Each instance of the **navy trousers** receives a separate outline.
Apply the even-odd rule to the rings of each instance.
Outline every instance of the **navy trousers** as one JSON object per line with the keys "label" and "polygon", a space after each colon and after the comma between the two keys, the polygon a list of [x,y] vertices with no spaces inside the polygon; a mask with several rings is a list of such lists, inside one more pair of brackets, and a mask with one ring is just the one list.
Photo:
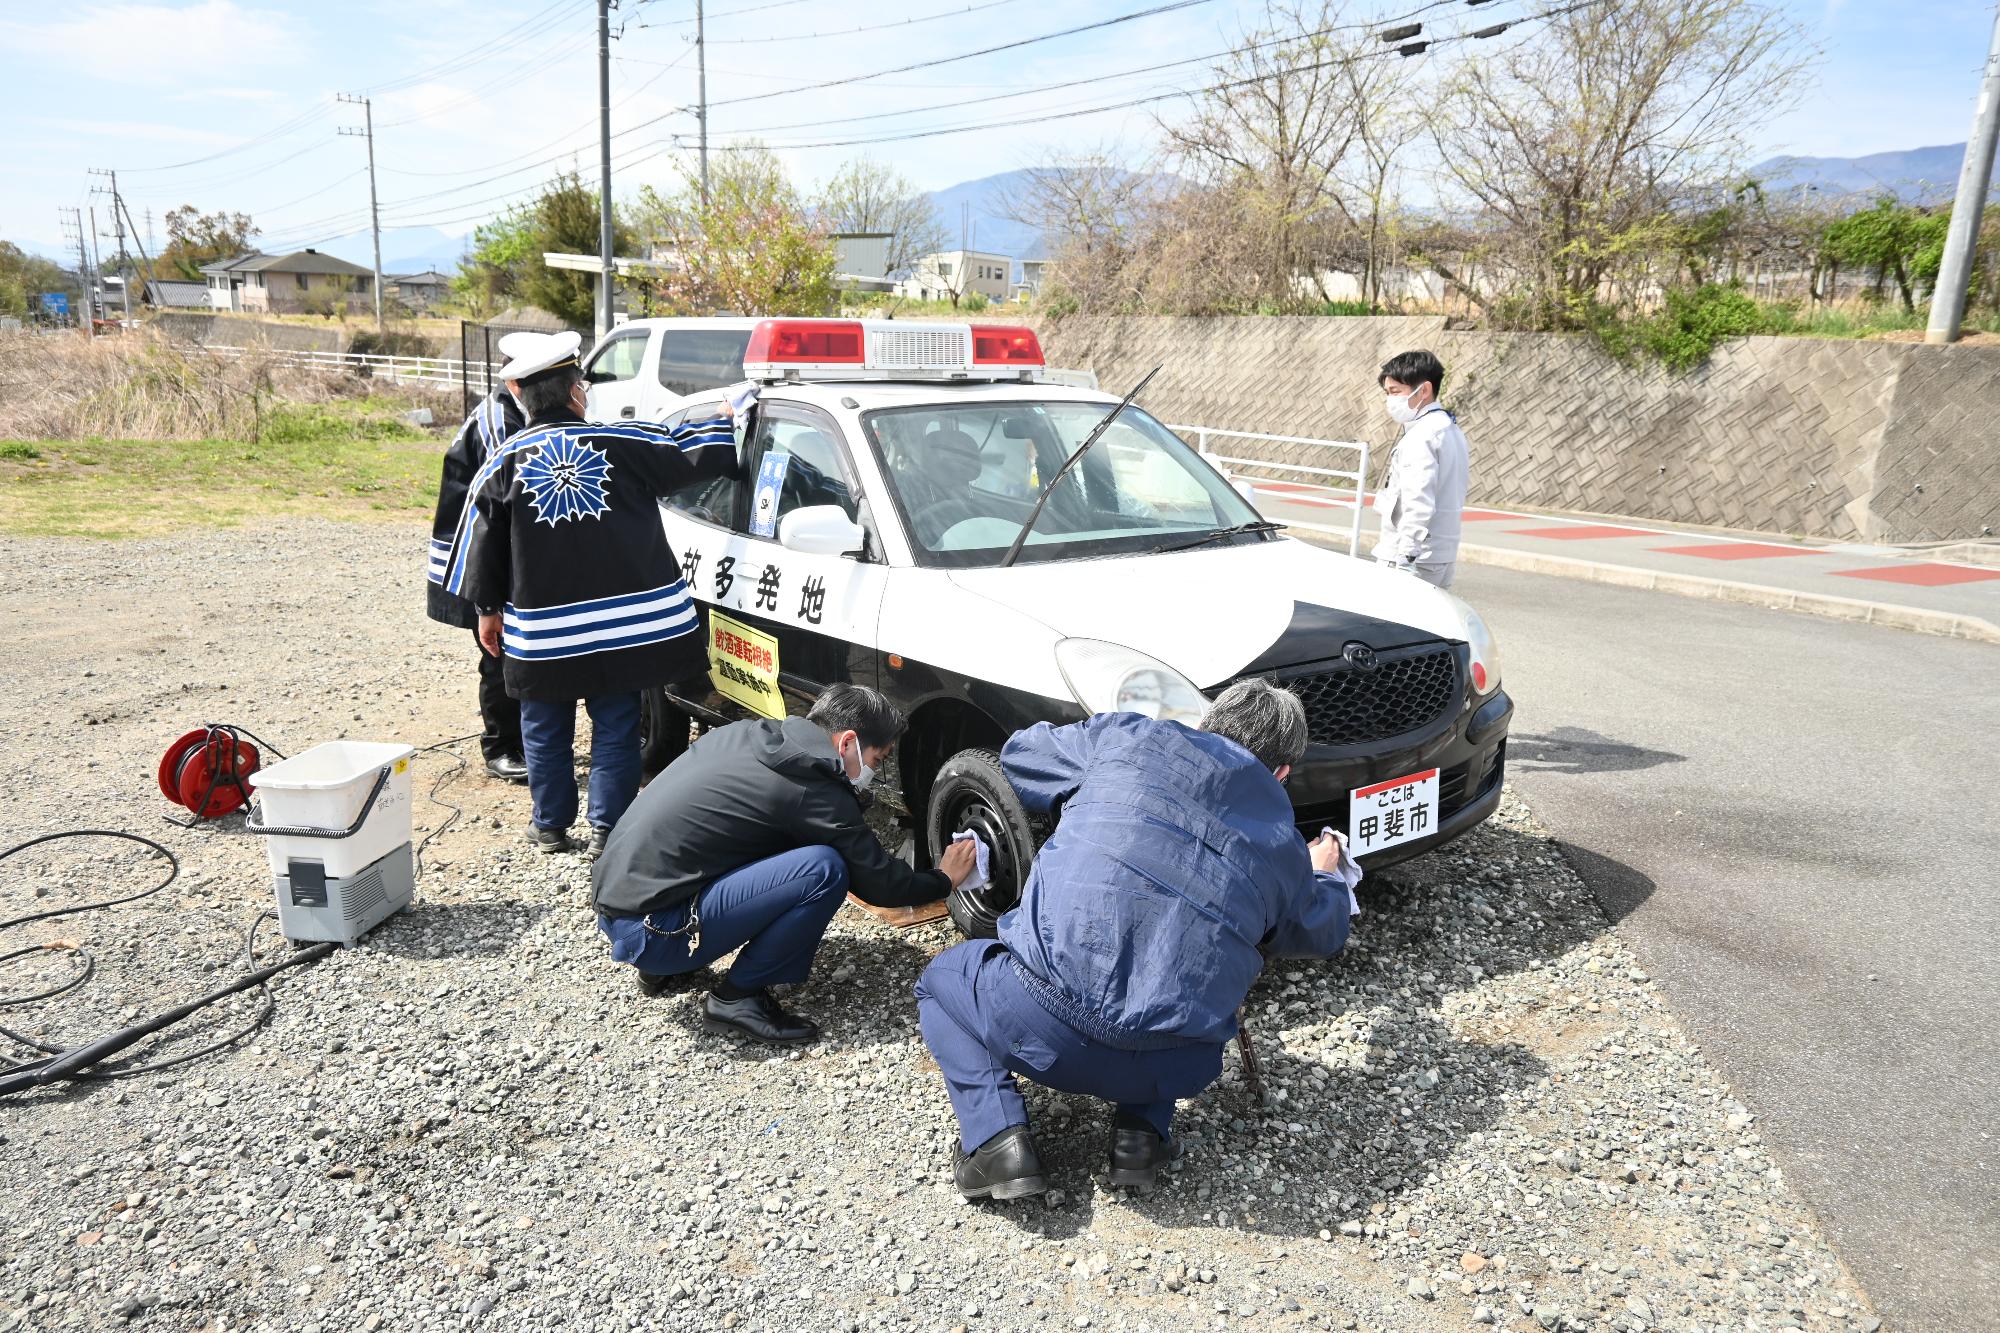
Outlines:
{"label": "navy trousers", "polygon": [[[846,861],[831,847],[811,845],[756,862],[712,880],[690,903],[645,917],[599,916],[599,928],[611,942],[613,959],[652,974],[677,975],[698,969],[738,948],[742,950],[726,975],[731,984],[746,990],[805,981],[825,930],[848,890]],[[690,951],[689,912],[699,919],[696,946]]]}
{"label": "navy trousers", "polygon": [[[637,795],[641,777],[640,705],[638,692],[592,697],[583,701],[592,723],[591,760],[587,818],[592,827],[612,829]],[[520,723],[535,825],[541,829],[568,830],[576,819],[578,803],[574,749],[576,704],[521,700]]]}
{"label": "navy trousers", "polygon": [[1115,1048],[1059,1020],[1032,997],[1005,947],[994,941],[966,941],[942,952],[921,975],[915,987],[922,1034],[943,1075],[960,1128],[962,1147],[969,1153],[1003,1130],[1029,1120],[1014,1075],[1056,1090],[1098,1097],[1114,1103],[1119,1114],[1142,1120],[1168,1139],[1176,1101],[1197,1095],[1221,1074],[1223,1054],[1221,1044],[1193,1043],[1138,1051]]}

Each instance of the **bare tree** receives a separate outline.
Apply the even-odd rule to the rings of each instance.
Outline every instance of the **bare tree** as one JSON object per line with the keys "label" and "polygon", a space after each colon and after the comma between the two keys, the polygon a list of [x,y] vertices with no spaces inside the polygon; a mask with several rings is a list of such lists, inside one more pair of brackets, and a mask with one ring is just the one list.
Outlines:
{"label": "bare tree", "polygon": [[1623,0],[1619,4],[1583,6],[1527,30],[1508,47],[1454,64],[1432,114],[1431,127],[1446,180],[1487,217],[1490,254],[1525,292],[1520,320],[1545,328],[1580,327],[1621,265],[1650,263],[1649,233],[1682,202],[1725,179],[1747,151],[1746,135],[1789,104],[1809,57],[1798,30],[1769,0]]}
{"label": "bare tree", "polygon": [[930,198],[889,165],[864,157],[849,161],[823,186],[815,210],[820,225],[828,232],[888,232],[887,272],[893,273],[911,267],[921,257],[943,250],[947,237]]}
{"label": "bare tree", "polygon": [[1348,58],[1338,66],[1354,116],[1355,136],[1350,151],[1335,173],[1351,198],[1350,213],[1361,252],[1360,285],[1362,299],[1371,305],[1381,304],[1385,270],[1395,261],[1400,217],[1398,178],[1408,147],[1422,136],[1425,127],[1408,63],[1376,59]]}
{"label": "bare tree", "polygon": [[[1304,302],[1333,253],[1360,230],[1342,188],[1339,169],[1361,139],[1366,96],[1373,98],[1378,85],[1353,67],[1378,55],[1353,28],[1343,27],[1344,0],[1268,0],[1261,26],[1214,68],[1212,85],[1193,95],[1190,115],[1160,125],[1177,165],[1195,186],[1226,193],[1234,202],[1232,225],[1245,231],[1254,248],[1247,258],[1258,303],[1289,310]],[[1390,151],[1385,133],[1376,146],[1385,157]]]}

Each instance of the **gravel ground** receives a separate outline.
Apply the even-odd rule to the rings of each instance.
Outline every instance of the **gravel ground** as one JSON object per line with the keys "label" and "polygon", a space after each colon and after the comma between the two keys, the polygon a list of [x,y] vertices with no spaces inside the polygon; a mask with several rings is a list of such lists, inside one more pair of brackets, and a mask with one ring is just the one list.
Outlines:
{"label": "gravel ground", "polygon": [[[951,1115],[917,1033],[910,984],[950,927],[893,932],[850,908],[837,917],[812,980],[789,998],[827,1027],[822,1044],[779,1055],[700,1032],[692,987],[648,1001],[604,955],[588,914],[585,864],[525,846],[526,793],[465,772],[442,790],[466,817],[432,844],[415,906],[351,950],[281,980],[273,1019],[240,1046],[172,1072],[46,1091],[0,1103],[0,1329],[887,1328],[1858,1329],[1881,1326],[1760,1142],[1755,1123],[1669,1013],[1551,841],[1516,800],[1478,834],[1368,886],[1355,942],[1340,961],[1274,967],[1250,998],[1270,1101],[1253,1103],[1231,1053],[1223,1080],[1182,1111],[1186,1162],[1154,1196],[1130,1199],[1103,1188],[1104,1108],[1037,1091],[1029,1103],[1060,1191],[1025,1205],[963,1204],[950,1187]],[[268,899],[262,849],[235,817],[186,833],[165,824],[151,769],[169,740],[200,721],[237,721],[289,751],[341,735],[427,744],[475,728],[469,636],[422,620],[419,529],[306,522],[232,537],[225,547],[0,540],[0,594],[17,619],[0,659],[0,763],[16,802],[8,842],[69,825],[154,835],[182,856],[183,876],[166,892],[128,907],[9,931],[0,952],[54,938],[82,942],[98,970],[78,991],[0,1014],[7,1026],[71,1043],[215,985],[241,965],[243,931]],[[0,918],[151,884],[157,871],[134,846],[69,843],[0,862]],[[72,975],[76,955],[54,951],[0,967],[0,996],[39,991]],[[254,996],[201,1021],[156,1055],[194,1049],[255,1015]],[[422,755],[418,793],[454,766],[449,752]],[[418,799],[420,828],[447,813]],[[286,952],[266,927],[259,958]]]}

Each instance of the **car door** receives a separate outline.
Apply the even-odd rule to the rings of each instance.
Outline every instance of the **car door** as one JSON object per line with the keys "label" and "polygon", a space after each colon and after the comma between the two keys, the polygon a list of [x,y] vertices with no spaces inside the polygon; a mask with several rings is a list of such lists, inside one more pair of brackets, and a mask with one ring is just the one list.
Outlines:
{"label": "car door", "polygon": [[[877,629],[888,573],[848,444],[833,419],[802,404],[765,401],[757,410],[744,463],[744,477],[727,532],[714,523],[694,546],[697,577],[690,580],[710,613],[711,674],[718,691],[749,711],[803,713],[824,688],[839,681],[878,685]],[[860,553],[823,554],[786,548],[779,539],[786,516],[813,505],[834,505],[865,531]],[[744,680],[745,675],[776,685],[775,697]],[[760,509],[753,493],[761,488],[771,499]]]}
{"label": "car door", "polygon": [[588,415],[593,421],[608,422],[637,417],[644,384],[641,377],[651,330],[644,328],[615,331],[593,350],[584,368],[588,392]]}

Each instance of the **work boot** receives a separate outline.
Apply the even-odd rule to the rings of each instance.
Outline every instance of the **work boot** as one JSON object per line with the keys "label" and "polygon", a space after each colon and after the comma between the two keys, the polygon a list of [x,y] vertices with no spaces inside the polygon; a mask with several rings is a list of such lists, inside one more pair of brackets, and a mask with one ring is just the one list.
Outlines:
{"label": "work boot", "polygon": [[732,1032],[770,1043],[793,1044],[811,1041],[818,1037],[819,1029],[813,1022],[786,1010],[763,988],[736,999],[723,999],[713,992],[704,998],[704,1027],[713,1032]]}
{"label": "work boot", "polygon": [[1165,1140],[1154,1128],[1120,1119],[1113,1123],[1110,1152],[1110,1185],[1148,1193],[1156,1186],[1161,1168],[1181,1157],[1183,1148],[1179,1140]]}
{"label": "work boot", "polygon": [[554,854],[572,850],[572,844],[566,830],[558,829],[547,829],[531,825],[531,839],[538,850],[546,854]]}
{"label": "work boot", "polygon": [[523,757],[516,754],[503,754],[486,758],[485,764],[486,771],[496,779],[519,784],[527,782],[528,776],[527,766]]}
{"label": "work boot", "polygon": [[1006,1200],[1044,1193],[1048,1187],[1027,1125],[1014,1125],[991,1137],[971,1154],[959,1153],[954,1172],[956,1185],[964,1198]]}
{"label": "work boot", "polygon": [[592,826],[587,846],[583,849],[586,860],[594,862],[603,854],[611,831],[608,827]]}

